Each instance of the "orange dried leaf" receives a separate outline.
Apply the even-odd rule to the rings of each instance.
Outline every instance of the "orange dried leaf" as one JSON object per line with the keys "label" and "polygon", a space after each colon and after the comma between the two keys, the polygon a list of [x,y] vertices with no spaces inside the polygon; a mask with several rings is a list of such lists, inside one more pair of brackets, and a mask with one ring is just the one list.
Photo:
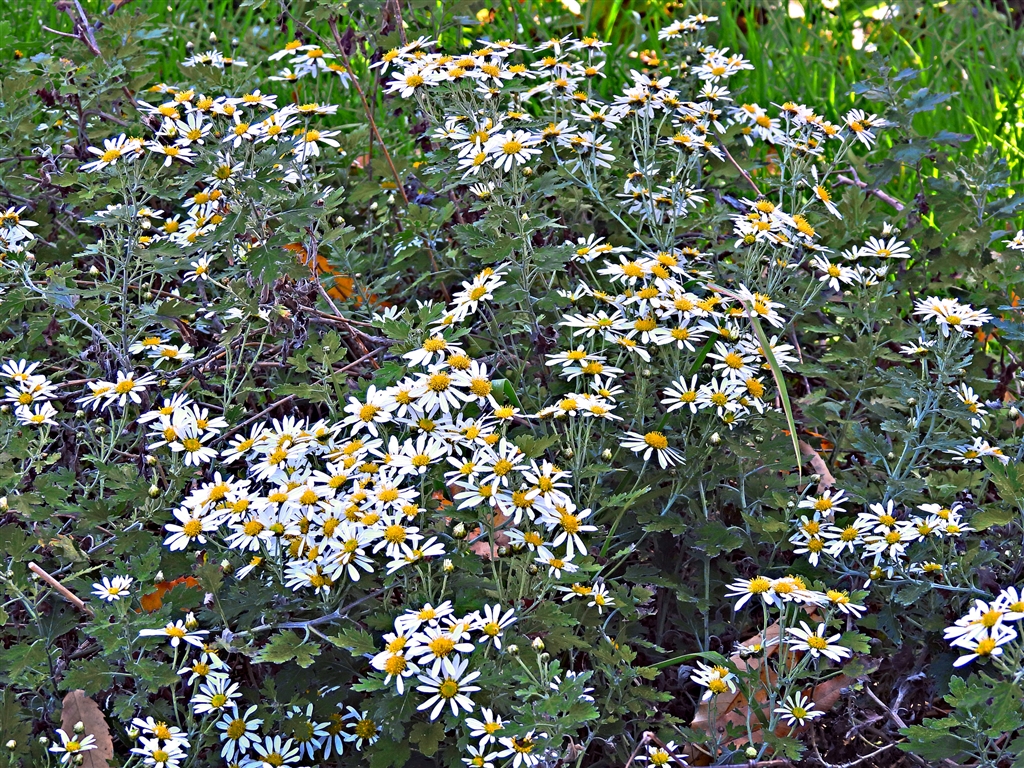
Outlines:
{"label": "orange dried leaf", "polygon": [[147,612],[151,613],[162,607],[162,600],[164,595],[178,585],[183,584],[190,588],[195,588],[199,587],[199,582],[193,576],[184,576],[173,580],[160,582],[156,583],[154,591],[142,596],[140,603],[143,609]]}

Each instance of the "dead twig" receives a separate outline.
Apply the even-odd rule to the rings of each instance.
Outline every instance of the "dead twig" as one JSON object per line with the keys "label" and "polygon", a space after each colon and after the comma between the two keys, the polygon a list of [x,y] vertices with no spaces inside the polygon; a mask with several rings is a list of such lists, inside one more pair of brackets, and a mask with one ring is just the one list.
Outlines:
{"label": "dead twig", "polygon": [[79,38],[96,57],[103,58],[95,38],[92,27],[83,8],[78,0],[58,0],[55,4],[56,9],[67,14],[71,20],[76,34],[70,36]]}
{"label": "dead twig", "polygon": [[875,751],[849,762],[838,764],[829,763],[824,759],[819,750],[816,741],[816,736],[813,729],[811,732],[812,745],[816,758],[824,768],[852,768],[876,757],[889,749],[896,746],[896,742],[891,742],[884,745]]}
{"label": "dead twig", "polygon": [[742,168],[731,154],[723,142],[720,139],[719,146],[731,163],[754,190],[758,197],[763,196],[759,188],[745,169]]}
{"label": "dead twig", "polygon": [[28,568],[40,579],[60,594],[80,611],[91,617],[94,616],[94,612],[87,606],[85,602],[63,585],[55,578],[35,563],[30,561]]}
{"label": "dead twig", "polygon": [[328,19],[328,24],[335,42],[339,54],[342,58],[343,63],[350,76],[350,80],[356,90],[362,104],[364,112],[373,134],[380,146],[386,161],[395,180],[398,190],[407,206],[410,203],[404,188],[404,184],[394,164],[387,147],[380,134],[369,105],[358,79],[352,71],[351,63],[337,26],[337,19],[333,17]]}
{"label": "dead twig", "polygon": [[840,185],[853,186],[864,191],[866,193],[874,196],[896,209],[898,212],[902,212],[905,208],[904,204],[882,190],[870,188],[868,184],[857,178],[854,171],[854,179],[842,174],[836,175],[836,183]]}

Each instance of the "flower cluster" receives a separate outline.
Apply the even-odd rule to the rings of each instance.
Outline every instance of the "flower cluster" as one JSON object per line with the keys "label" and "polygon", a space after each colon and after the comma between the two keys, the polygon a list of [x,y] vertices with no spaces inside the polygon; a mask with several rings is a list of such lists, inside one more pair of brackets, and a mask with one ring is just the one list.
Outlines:
{"label": "flower cluster", "polygon": [[3,401],[15,407],[15,415],[21,424],[34,426],[57,425],[55,419],[57,412],[51,401],[58,396],[57,388],[46,376],[35,373],[40,363],[29,363],[24,360],[7,360],[0,370],[0,377],[10,380],[11,384],[5,387]]}
{"label": "flower cluster", "polygon": [[23,253],[29,245],[36,238],[31,229],[38,226],[37,222],[22,217],[26,209],[26,205],[18,208],[10,207],[0,213],[0,256]]}
{"label": "flower cluster", "polygon": [[1024,597],[1017,588],[1011,587],[1002,590],[993,601],[976,600],[967,613],[944,631],[945,638],[953,648],[967,651],[954,662],[954,666],[962,666],[976,659],[986,659],[1002,655],[1004,646],[1018,639],[1018,631],[1014,626],[1024,618]]}
{"label": "flower cluster", "polygon": [[[808,511],[798,519],[796,531],[790,540],[796,547],[795,553],[806,555],[811,565],[817,565],[823,554],[839,560],[844,554],[857,555],[870,570],[871,578],[893,577],[894,573],[927,573],[942,569],[932,559],[921,556],[910,558],[908,551],[915,542],[955,540],[973,529],[963,521],[963,504],[954,502],[949,508],[932,502],[917,506],[924,515],[904,514],[891,499],[884,503],[873,503],[844,524],[835,523],[835,515],[845,515],[848,499],[843,490],[828,490],[819,495],[802,499],[797,507]],[[922,554],[936,555],[933,550],[922,550]]]}

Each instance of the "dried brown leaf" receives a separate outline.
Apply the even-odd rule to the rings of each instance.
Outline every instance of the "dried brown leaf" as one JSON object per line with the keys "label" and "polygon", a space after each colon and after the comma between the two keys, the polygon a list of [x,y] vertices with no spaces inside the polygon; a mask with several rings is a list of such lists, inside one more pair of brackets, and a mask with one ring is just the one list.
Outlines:
{"label": "dried brown leaf", "polygon": [[[715,697],[716,719],[711,723],[711,701],[702,703],[689,727],[709,733],[723,733],[728,723],[745,727],[752,708],[745,696],[738,692],[733,694],[727,692]],[[778,653],[780,626],[776,621],[766,631],[743,642],[743,646],[750,647],[769,643],[763,655],[755,655],[745,659],[739,652],[731,657],[732,664],[740,671],[756,670],[762,667],[762,661]],[[840,697],[842,688],[850,684],[851,678],[844,675],[839,675],[818,685],[809,694],[817,709],[827,712]],[[777,675],[768,667],[764,667],[760,673],[762,685],[755,696],[754,706],[761,710],[767,710],[765,688],[775,685]],[[690,762],[695,765],[709,765],[710,756],[695,749],[691,749]],[[742,737],[727,743],[734,748],[741,746],[747,741]],[[756,716],[750,724],[755,733],[762,727]],[[780,726],[776,735],[787,735],[790,730],[788,726]],[[798,728],[796,732],[801,732],[805,728]]]}
{"label": "dried brown leaf", "polygon": [[85,694],[84,690],[78,689],[67,693],[63,700],[61,715],[62,729],[70,735],[78,721],[84,725],[84,735],[92,735],[95,739],[96,749],[85,751],[80,754],[84,757],[83,768],[108,768],[108,761],[113,758],[114,749],[108,726],[102,711],[96,702]]}
{"label": "dried brown leaf", "polygon": [[836,484],[836,480],[825,462],[813,447],[801,440],[799,443],[800,450],[804,457],[808,458],[815,473],[819,475],[818,493],[819,495]]}

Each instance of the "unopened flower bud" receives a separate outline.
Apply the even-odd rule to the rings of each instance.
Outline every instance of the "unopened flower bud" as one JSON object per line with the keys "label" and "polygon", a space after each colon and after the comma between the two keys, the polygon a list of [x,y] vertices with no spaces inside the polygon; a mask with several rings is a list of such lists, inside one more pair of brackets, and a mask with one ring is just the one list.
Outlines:
{"label": "unopened flower bud", "polygon": [[102,435],[106,434],[107,430],[105,426],[101,425],[95,426],[95,434],[102,436]]}
{"label": "unopened flower bud", "polygon": [[709,438],[710,443],[715,446],[719,445],[722,441],[721,435],[717,432],[714,432]]}
{"label": "unopened flower bud", "polygon": [[99,276],[100,272],[99,268],[95,265],[93,265],[89,268],[88,273],[92,276]]}
{"label": "unopened flower bud", "polygon": [[5,413],[9,413],[10,411],[10,407],[9,405],[5,403],[6,404],[0,405],[0,412]]}
{"label": "unopened flower bud", "polygon": [[155,499],[159,497],[161,493],[160,489],[156,484],[149,486],[148,493],[149,497]]}
{"label": "unopened flower bud", "polygon": [[208,39],[210,43],[216,43],[218,39],[215,33],[211,32]]}
{"label": "unopened flower bud", "polygon": [[81,419],[81,418],[85,418],[86,414],[86,412],[82,409],[78,409],[75,413],[75,417]]}
{"label": "unopened flower bud", "polygon": [[75,734],[80,734],[84,733],[85,729],[84,723],[82,721],[78,721],[73,725],[73,730]]}
{"label": "unopened flower bud", "polygon": [[895,453],[893,452],[889,452],[886,457],[889,461],[895,459]]}
{"label": "unopened flower bud", "polygon": [[81,753],[76,753],[73,758],[74,765],[84,765],[85,754]]}
{"label": "unopened flower bud", "polygon": [[508,644],[506,647],[506,651],[509,655],[516,656],[519,654],[519,649],[518,645],[514,644]]}
{"label": "unopened flower bud", "polygon": [[186,44],[186,51],[190,53],[191,53],[195,50],[195,45],[192,41],[188,41]]}
{"label": "unopened flower bud", "polygon": [[377,202],[373,202],[370,206],[370,210],[375,212],[378,208],[378,206]]}
{"label": "unopened flower bud", "polygon": [[38,739],[38,743],[42,746],[47,746],[50,742],[49,738],[45,736],[40,736]]}
{"label": "unopened flower bud", "polygon": [[528,573],[532,575],[536,575],[539,571],[538,566],[534,563],[530,563],[527,567]]}
{"label": "unopened flower bud", "polygon": [[154,577],[154,582],[161,582],[165,580],[164,574],[162,570],[159,570]]}
{"label": "unopened flower bud", "polygon": [[230,43],[232,48],[233,49],[237,49],[240,45],[240,40],[237,38],[233,38]]}
{"label": "unopened flower bud", "polygon": [[909,399],[908,397],[906,402],[908,406],[912,406],[916,405],[917,401],[918,400],[914,397],[910,397]]}
{"label": "unopened flower bud", "polygon": [[199,623],[193,611],[189,611],[186,616],[185,621],[185,627],[190,630],[198,629]]}
{"label": "unopened flower bud", "polygon": [[650,368],[645,368],[641,370],[641,375],[645,378],[651,378],[653,374]]}
{"label": "unopened flower bud", "polygon": [[565,449],[564,448],[563,454],[564,452],[565,457],[571,459],[573,458],[575,454],[574,450],[570,447]]}
{"label": "unopened flower bud", "polygon": [[508,546],[500,546],[497,550],[498,557],[507,557],[509,553]]}
{"label": "unopened flower bud", "polygon": [[745,751],[745,754],[748,759],[753,760],[757,758],[758,754],[758,750],[752,746],[748,746]]}
{"label": "unopened flower bud", "polygon": [[529,215],[527,213],[523,213],[521,217],[521,220],[525,222],[525,221],[529,221],[530,219]]}
{"label": "unopened flower bud", "polygon": [[452,535],[455,539],[460,540],[464,539],[467,534],[467,530],[465,524],[460,522],[453,527]]}
{"label": "unopened flower bud", "polygon": [[1016,420],[1020,418],[1021,414],[1020,410],[1014,406],[1008,410],[1007,414],[1009,419]]}
{"label": "unopened flower bud", "polygon": [[546,662],[550,660],[550,654],[549,654],[545,652],[544,653],[540,653],[538,657],[539,661],[544,662]]}
{"label": "unopened flower bud", "polygon": [[539,652],[544,650],[545,646],[543,639],[540,637],[535,637],[530,645],[534,648],[533,649]]}
{"label": "unopened flower bud", "polygon": [[140,731],[136,728],[131,728],[127,733],[129,739],[134,740],[138,739],[140,735]]}
{"label": "unopened flower bud", "polygon": [[157,457],[153,455],[147,455],[145,459],[146,466],[155,466],[158,462]]}
{"label": "unopened flower bud", "polygon": [[442,564],[442,570],[446,573],[452,573],[455,569],[454,564],[451,559],[446,558]]}
{"label": "unopened flower bud", "polygon": [[13,739],[6,741],[6,748],[13,751],[17,746],[17,741]]}
{"label": "unopened flower bud", "polygon": [[150,301],[154,298],[154,294],[150,291],[146,291],[143,296],[145,301]]}
{"label": "unopened flower bud", "polygon": [[602,451],[601,456],[604,461],[609,461],[612,459],[613,455],[611,450],[606,448]]}

